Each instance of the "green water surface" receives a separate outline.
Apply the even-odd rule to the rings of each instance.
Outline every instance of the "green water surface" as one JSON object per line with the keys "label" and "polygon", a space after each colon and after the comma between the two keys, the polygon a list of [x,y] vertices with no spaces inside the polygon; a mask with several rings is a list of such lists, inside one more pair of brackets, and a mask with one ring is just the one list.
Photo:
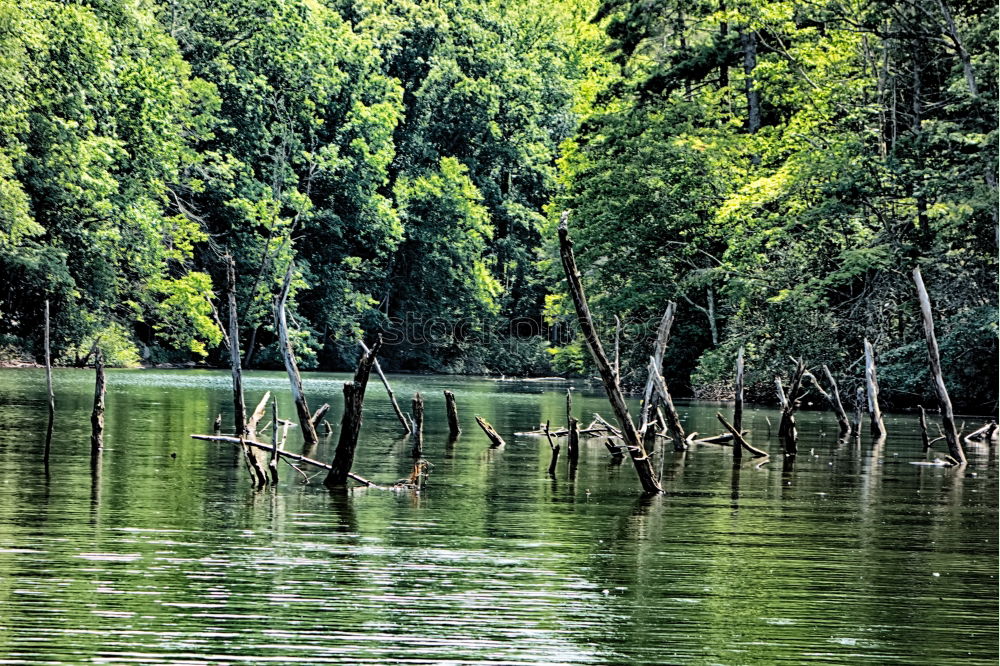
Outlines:
{"label": "green water surface", "polygon": [[[233,446],[189,439],[190,433],[210,433],[217,412],[233,427],[229,374],[215,371],[109,371],[106,448],[93,468],[89,448],[93,371],[56,370],[57,415],[48,470],[41,461],[46,428],[44,373],[38,370],[0,370],[0,664],[119,663],[717,664],[996,664],[998,655],[997,467],[994,447],[970,446],[965,470],[910,464],[924,459],[914,417],[890,414],[885,445],[838,443],[832,414],[813,410],[800,414],[800,455],[783,459],[764,418],[777,425],[776,412],[750,409],[745,419],[755,445],[773,452],[767,464],[749,460],[733,469],[731,449],[707,444],[655,456],[667,493],[643,499],[630,462],[614,465],[600,440],[584,440],[580,465],[572,477],[563,459],[553,480],[546,475],[550,454],[545,439],[513,436],[546,420],[565,423],[565,390],[573,387],[575,414],[586,424],[595,410],[611,417],[602,394],[589,384],[422,376],[391,376],[405,410],[417,389],[426,399],[425,456],[434,465],[428,486],[421,492],[359,488],[337,496],[285,465],[278,488],[255,492]],[[403,439],[383,388],[371,383],[355,471],[385,486],[410,473],[410,441]],[[339,424],[344,375],[308,374],[304,383],[312,405],[331,402],[330,423]],[[284,373],[250,372],[245,383],[251,408],[266,390],[276,391],[283,417],[294,415]],[[686,429],[716,434],[715,411],[729,405],[679,404]],[[464,432],[456,442],[448,442],[442,389],[455,391]],[[509,444],[493,451],[473,420],[478,413],[492,423]],[[329,462],[337,434],[322,443],[314,457]],[[302,449],[295,430],[288,448]]]}

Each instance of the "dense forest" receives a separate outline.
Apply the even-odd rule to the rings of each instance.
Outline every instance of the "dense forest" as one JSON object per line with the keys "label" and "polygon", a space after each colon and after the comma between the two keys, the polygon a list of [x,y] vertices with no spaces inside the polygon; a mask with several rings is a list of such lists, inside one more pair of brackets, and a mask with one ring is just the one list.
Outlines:
{"label": "dense forest", "polygon": [[623,382],[641,383],[658,320],[668,300],[679,304],[664,374],[678,394],[726,398],[737,348],[746,347],[750,397],[771,400],[771,378],[799,355],[846,378],[861,376],[862,338],[871,339],[879,353],[882,390],[892,405],[915,404],[931,394],[917,299],[909,271],[921,267],[934,303],[943,360],[952,397],[964,408],[995,408],[997,380],[997,6],[987,0],[777,0],[178,0],[0,1],[0,357],[42,354],[43,301],[51,301],[53,351],[58,364],[81,364],[96,341],[111,365],[227,362],[221,320],[232,258],[245,367],[280,367],[272,305],[291,266],[290,320],[296,354],[304,368],[347,369],[356,363],[359,339],[382,333],[387,370],[585,376],[592,372],[565,289],[554,232],[561,212],[567,210],[590,302],[610,340],[620,319]]}

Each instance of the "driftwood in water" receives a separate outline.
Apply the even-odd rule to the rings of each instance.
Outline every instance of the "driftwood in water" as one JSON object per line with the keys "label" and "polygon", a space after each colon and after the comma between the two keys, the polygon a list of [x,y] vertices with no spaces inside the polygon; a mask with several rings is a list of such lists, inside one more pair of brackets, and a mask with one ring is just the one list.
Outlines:
{"label": "driftwood in water", "polygon": [[[233,436],[224,436],[192,434],[193,439],[208,441],[225,442],[239,445],[244,444],[252,448],[270,451],[274,448],[272,444],[267,444],[252,440],[241,439]],[[289,460],[327,470],[331,470],[331,465],[278,448],[277,454],[281,459]],[[378,487],[376,484],[350,471],[347,476],[351,479],[366,486]]]}
{"label": "driftwood in water", "polygon": [[743,403],[744,395],[744,348],[742,345],[739,349],[735,365],[735,380],[734,389],[735,399],[733,421],[734,428],[738,431],[742,430]]}
{"label": "driftwood in water", "polygon": [[423,436],[424,408],[424,403],[421,394],[417,391],[412,400],[412,412],[414,436],[414,441],[412,451],[413,458],[419,458],[422,456]]}
{"label": "driftwood in water", "polygon": [[[597,413],[594,413],[594,422],[603,428],[608,434],[608,436],[622,438],[622,431],[612,425]],[[591,426],[588,431],[593,429]]]}
{"label": "driftwood in water", "polygon": [[375,361],[375,357],[381,345],[380,338],[368,352],[363,354],[358,364],[353,381],[344,383],[343,387],[345,404],[342,418],[338,445],[328,474],[324,481],[324,485],[329,488],[338,488],[346,485],[353,463],[362,421],[363,404],[370,373]]}
{"label": "driftwood in water", "polygon": [[619,386],[615,379],[614,371],[607,359],[596,330],[584,292],[568,232],[568,212],[564,212],[558,229],[561,259],[580,326],[581,332],[598,369],[611,406],[619,423],[621,430],[643,490],[648,493],[661,493],[662,489],[643,446]]}
{"label": "driftwood in water", "polygon": [[230,356],[233,391],[234,417],[234,431],[237,436],[249,436],[251,432],[247,429],[246,410],[243,390],[241,360],[239,345],[239,331],[236,292],[236,284],[235,263],[231,255],[226,254],[227,276],[228,330],[227,338]]}
{"label": "driftwood in water", "polygon": [[486,420],[479,416],[476,416],[475,419],[477,423],[489,439],[491,442],[491,447],[496,448],[505,445],[505,442],[502,438],[490,424]]}
{"label": "driftwood in water", "polygon": [[866,338],[864,342],[865,364],[865,373],[867,392],[867,403],[872,437],[877,441],[885,439],[886,432],[878,400],[879,391],[875,361],[874,348]]}
{"label": "driftwood in water", "polygon": [[722,425],[729,431],[733,438],[734,442],[733,446],[734,452],[734,458],[739,459],[742,457],[742,451],[745,449],[752,457],[757,458],[769,457],[768,453],[752,446],[746,441],[741,432],[737,430],[730,424],[729,424],[721,413],[717,413],[717,418]]}
{"label": "driftwood in water", "polygon": [[449,427],[449,434],[451,438],[457,438],[461,433],[461,431],[456,402],[454,393],[445,389],[443,392],[446,404],[446,410]]}
{"label": "driftwood in water", "polygon": [[985,425],[969,434],[964,439],[969,442],[992,441],[993,436],[998,426],[996,422],[991,421]]}
{"label": "driftwood in water", "polygon": [[[397,402],[393,391],[379,364],[377,358],[374,363],[374,368],[380,379],[387,393],[393,407],[394,411],[406,434],[410,434],[412,429],[410,424],[405,415],[400,408]],[[370,351],[362,339],[359,343],[363,352],[367,353]]]}
{"label": "driftwood in water", "polygon": [[548,470],[548,475],[554,478],[560,452],[560,445],[555,443],[549,432],[549,422],[546,422],[545,428],[546,436],[551,452],[550,464]]}
{"label": "driftwood in water", "polygon": [[655,365],[656,361],[655,357],[651,357],[649,371],[655,390],[666,409],[666,420],[668,432],[673,442],[674,451],[684,451],[687,447],[686,437],[678,414],[675,408],[666,385]]}
{"label": "driftwood in water", "polygon": [[715,444],[723,446],[732,446],[733,435],[729,433],[703,438],[695,438],[689,437],[688,442],[698,444]]}
{"label": "driftwood in water", "polygon": [[91,455],[97,455],[103,448],[103,437],[105,404],[106,382],[102,353],[98,351],[95,357],[95,386],[94,399],[91,420],[92,427],[91,442]]}
{"label": "driftwood in water", "polygon": [[931,305],[929,298],[919,267],[913,269],[912,276],[917,289],[921,312],[923,328],[927,345],[930,370],[941,409],[943,427],[949,451],[949,455],[961,464],[966,462],[965,454],[955,426],[954,415],[951,401],[944,383],[939,351],[935,333]]}
{"label": "driftwood in water", "polygon": [[838,436],[845,439],[851,435],[851,426],[840,396],[838,385],[827,365],[822,365],[823,372],[827,382],[830,386],[830,392],[826,394],[831,405],[834,411],[838,422],[839,432]]}
{"label": "driftwood in water", "polygon": [[276,323],[278,329],[279,347],[290,382],[292,394],[307,450],[320,443],[313,423],[289,336],[287,322],[286,305],[292,278],[294,265],[290,262],[284,278],[283,286],[274,306]]}
{"label": "driftwood in water", "polygon": [[800,398],[799,391],[806,369],[803,361],[800,357],[796,362],[796,369],[793,375],[787,396],[783,392],[780,379],[776,377],[776,386],[779,400],[781,404],[781,419],[779,423],[778,436],[787,453],[793,454],[797,453],[797,433],[794,416]]}

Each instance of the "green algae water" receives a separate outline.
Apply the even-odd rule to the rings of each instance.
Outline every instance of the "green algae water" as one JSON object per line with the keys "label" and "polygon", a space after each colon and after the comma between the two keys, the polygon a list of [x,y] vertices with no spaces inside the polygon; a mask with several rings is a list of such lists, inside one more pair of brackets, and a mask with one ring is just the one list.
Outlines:
{"label": "green algae water", "polygon": [[[233,446],[189,439],[191,433],[210,433],[216,413],[232,424],[229,374],[215,371],[109,371],[104,451],[92,467],[88,449],[93,371],[55,370],[57,411],[49,466],[41,463],[47,421],[43,370],[0,370],[0,664],[114,663],[227,664],[237,663],[594,664],[995,664],[997,660],[997,469],[994,447],[970,446],[965,470],[924,465],[915,417],[887,414],[888,442],[838,443],[832,413],[807,411],[799,414],[800,454],[783,459],[764,418],[777,425],[777,412],[751,409],[744,417],[754,445],[773,452],[766,465],[752,459],[733,469],[729,448],[701,444],[684,453],[656,452],[666,494],[642,498],[630,462],[614,465],[601,441],[583,439],[579,468],[571,478],[564,455],[554,479],[546,475],[550,454],[544,438],[514,436],[543,422],[565,423],[565,390],[573,388],[575,414],[584,424],[609,410],[598,387],[580,383],[494,380],[435,376],[391,376],[404,411],[418,389],[426,398],[425,455],[434,468],[422,493],[360,488],[338,496],[284,464],[279,487],[255,492]],[[378,379],[370,383],[355,471],[385,486],[409,474],[410,450]],[[309,374],[304,381],[312,408],[331,403],[330,423],[338,425],[345,375]],[[294,415],[284,373],[249,372],[245,381],[250,409],[266,390],[276,391],[283,417]],[[679,404],[686,430],[716,434],[715,404]],[[464,433],[449,443],[442,388],[455,391]],[[489,420],[509,443],[493,451],[472,418],[478,414]],[[332,460],[336,433],[313,456]],[[302,449],[293,429],[288,449]]]}

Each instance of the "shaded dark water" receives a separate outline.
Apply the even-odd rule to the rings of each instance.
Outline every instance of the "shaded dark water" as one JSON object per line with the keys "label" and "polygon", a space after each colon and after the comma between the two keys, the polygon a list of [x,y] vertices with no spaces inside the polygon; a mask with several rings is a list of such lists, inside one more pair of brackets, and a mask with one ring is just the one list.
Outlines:
{"label": "shaded dark water", "polygon": [[[196,371],[112,371],[109,375],[106,448],[95,472],[89,462],[89,421],[93,373],[56,370],[57,418],[48,475],[40,462],[46,422],[42,371],[0,371],[0,663],[398,663],[995,664],[997,660],[997,465],[990,447],[971,448],[966,471],[909,464],[923,459],[914,418],[890,415],[885,448],[838,444],[831,414],[802,413],[800,455],[786,462],[766,435],[765,411],[751,411],[746,418],[757,445],[775,452],[769,464],[732,469],[729,449],[708,445],[661,457],[666,496],[642,499],[629,461],[614,467],[597,439],[585,444],[574,480],[562,460],[555,481],[545,476],[550,454],[544,439],[512,437],[546,419],[563,424],[565,384],[430,377],[395,377],[395,390],[406,402],[419,389],[427,401],[425,454],[435,467],[423,493],[360,489],[340,498],[323,490],[319,475],[308,485],[287,465],[279,488],[254,493],[232,446],[191,440],[190,433],[210,433],[216,412],[232,423],[228,374]],[[355,471],[385,485],[408,474],[410,442],[403,441],[381,385],[371,384]],[[309,375],[305,384],[313,407],[328,400],[338,424],[343,375]],[[283,373],[250,373],[247,403],[277,389],[285,417],[293,413]],[[713,404],[680,405],[687,429],[716,433]],[[465,433],[448,445],[443,388],[455,390]],[[600,394],[576,384],[575,413],[586,423],[593,411],[609,412]],[[484,415],[509,442],[493,451],[472,419]],[[331,459],[334,441],[326,442],[316,457]]]}

